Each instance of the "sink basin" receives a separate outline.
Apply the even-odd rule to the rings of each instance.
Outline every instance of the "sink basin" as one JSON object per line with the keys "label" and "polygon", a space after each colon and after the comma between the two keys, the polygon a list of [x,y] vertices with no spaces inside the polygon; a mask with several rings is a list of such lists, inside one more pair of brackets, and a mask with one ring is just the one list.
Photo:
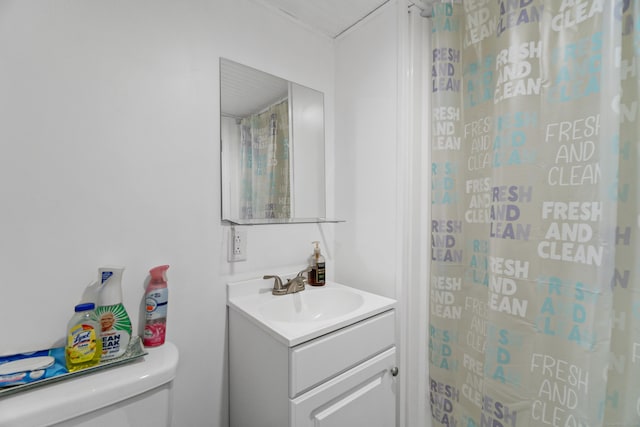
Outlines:
{"label": "sink basin", "polygon": [[260,309],[261,314],[267,319],[280,322],[306,322],[321,321],[334,318],[345,315],[356,310],[364,304],[364,299],[362,295],[343,289],[328,288],[326,289],[312,289],[292,294],[281,296],[264,304]]}
{"label": "sink basin", "polygon": [[[240,313],[273,337],[291,347],[325,334],[394,308],[396,301],[392,299],[333,282],[329,281],[322,287],[307,286],[305,290],[292,294],[277,296],[272,295],[273,280],[259,278],[246,281],[227,284],[227,304],[230,310],[234,310]],[[293,277],[295,273],[291,275],[281,274],[281,278]]]}

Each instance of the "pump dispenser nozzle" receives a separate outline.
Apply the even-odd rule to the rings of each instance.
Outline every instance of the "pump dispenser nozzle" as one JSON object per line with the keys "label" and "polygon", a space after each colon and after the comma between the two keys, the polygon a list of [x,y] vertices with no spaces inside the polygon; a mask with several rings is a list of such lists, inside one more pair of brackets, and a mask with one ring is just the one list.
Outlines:
{"label": "pump dispenser nozzle", "polygon": [[105,266],[99,268],[99,280],[101,288],[100,291],[100,305],[106,306],[109,305],[122,304],[122,290],[121,285],[124,267],[116,266]]}
{"label": "pump dispenser nozzle", "polygon": [[100,288],[101,283],[97,280],[94,280],[86,287],[81,298],[80,303],[94,303],[94,306],[98,304]]}
{"label": "pump dispenser nozzle", "polygon": [[162,265],[152,268],[149,272],[151,277],[151,281],[154,283],[167,283],[166,272],[169,267],[169,265]]}

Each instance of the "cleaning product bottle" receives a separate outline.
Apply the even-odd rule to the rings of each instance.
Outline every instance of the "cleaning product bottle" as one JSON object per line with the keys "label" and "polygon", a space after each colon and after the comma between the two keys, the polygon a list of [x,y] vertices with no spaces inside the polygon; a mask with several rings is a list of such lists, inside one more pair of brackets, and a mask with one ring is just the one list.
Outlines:
{"label": "cleaning product bottle", "polygon": [[98,323],[95,319],[95,307],[94,303],[83,303],[75,306],[75,313],[68,323],[67,334],[67,341],[65,351],[66,367],[69,372],[73,372],[91,367],[96,365],[101,361],[102,351],[102,342],[100,338],[100,327]]}
{"label": "cleaning product bottle", "polygon": [[151,279],[147,287],[145,295],[146,319],[143,338],[143,342],[144,346],[152,347],[162,345],[165,341],[167,311],[168,305],[168,289],[167,284],[166,271],[169,267],[169,265],[156,266],[150,270]]}
{"label": "cleaning product bottle", "polygon": [[101,283],[99,294],[99,304],[96,310],[96,314],[100,322],[102,343],[102,361],[117,358],[125,353],[131,338],[132,328],[131,322],[126,310],[122,303],[122,297],[121,280],[124,267],[110,267],[108,266],[99,268],[99,282]]}
{"label": "cleaning product bottle", "polygon": [[320,250],[318,241],[314,241],[313,244],[315,244],[314,253],[311,258],[310,263],[310,267],[311,267],[308,278],[308,284],[315,286],[321,286],[325,285],[325,259]]}

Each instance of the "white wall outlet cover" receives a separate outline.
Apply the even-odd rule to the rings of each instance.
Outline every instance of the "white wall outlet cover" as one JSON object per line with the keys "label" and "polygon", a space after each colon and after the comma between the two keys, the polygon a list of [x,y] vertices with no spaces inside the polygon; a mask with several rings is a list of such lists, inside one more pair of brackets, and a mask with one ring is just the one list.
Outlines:
{"label": "white wall outlet cover", "polygon": [[230,227],[229,242],[228,261],[230,262],[245,261],[247,258],[247,232],[243,229],[239,229],[235,227]]}

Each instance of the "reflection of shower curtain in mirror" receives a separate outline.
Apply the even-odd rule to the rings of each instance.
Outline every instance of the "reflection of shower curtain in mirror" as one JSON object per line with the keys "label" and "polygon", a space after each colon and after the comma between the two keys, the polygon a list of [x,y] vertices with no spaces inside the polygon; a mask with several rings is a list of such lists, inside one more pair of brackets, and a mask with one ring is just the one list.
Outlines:
{"label": "reflection of shower curtain in mirror", "polygon": [[432,102],[431,175],[432,200],[429,353],[429,394],[433,425],[475,427],[640,426],[640,284],[638,184],[640,0],[443,0],[433,8],[430,56],[433,62],[429,81]]}
{"label": "reflection of shower curtain in mirror", "polygon": [[290,182],[288,101],[285,100],[241,121],[241,183],[240,216],[244,219],[290,218]]}

